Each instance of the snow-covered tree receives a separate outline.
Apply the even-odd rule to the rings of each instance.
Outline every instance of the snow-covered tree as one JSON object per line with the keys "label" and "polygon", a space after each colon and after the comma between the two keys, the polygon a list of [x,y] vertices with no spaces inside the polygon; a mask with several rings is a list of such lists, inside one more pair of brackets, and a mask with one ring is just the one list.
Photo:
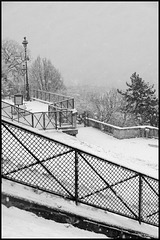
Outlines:
{"label": "snow-covered tree", "polygon": [[51,61],[45,58],[40,59],[42,58],[39,55],[37,58],[32,64],[29,69],[29,71],[30,85],[34,88],[45,91],[57,92],[58,91],[65,88],[61,74],[54,66],[51,62]]}
{"label": "snow-covered tree", "polygon": [[1,76],[2,88],[3,92],[10,93],[12,88],[12,94],[17,92],[21,90],[22,87],[24,87],[24,74],[23,65],[25,60],[24,55],[24,48],[17,42],[13,40],[9,39],[4,39],[2,42],[1,52],[2,60],[2,71]]}
{"label": "snow-covered tree", "polygon": [[112,89],[112,90],[101,93],[94,93],[94,92],[90,94],[90,100],[92,104],[93,108],[93,112],[95,116],[96,119],[101,121],[104,122],[110,122],[110,120],[112,116],[119,108],[121,104],[121,99],[119,95],[117,93],[116,89]]}
{"label": "snow-covered tree", "polygon": [[158,120],[158,99],[155,94],[156,90],[154,89],[154,85],[150,86],[149,83],[145,83],[145,81],[140,78],[138,74],[137,75],[135,71],[130,78],[131,79],[131,83],[130,84],[126,82],[127,87],[126,91],[124,91],[117,89],[118,93],[119,93],[124,96],[126,103],[122,110],[128,113],[133,114],[138,121],[140,125],[148,124],[152,126],[157,126]]}

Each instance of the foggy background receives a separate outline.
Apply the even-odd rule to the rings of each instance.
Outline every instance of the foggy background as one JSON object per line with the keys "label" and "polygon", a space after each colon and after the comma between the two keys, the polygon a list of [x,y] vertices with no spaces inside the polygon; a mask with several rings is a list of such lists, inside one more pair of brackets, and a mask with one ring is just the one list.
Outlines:
{"label": "foggy background", "polygon": [[52,63],[61,73],[64,80],[64,84],[68,85],[85,84],[101,86],[108,88],[126,88],[126,81],[130,83],[130,77],[135,71],[145,81],[155,85],[156,90],[158,87],[158,2],[150,2],[2,2],[2,39],[8,38],[16,41],[21,45],[25,36],[28,41],[28,49],[30,49],[32,59],[29,65],[36,59],[38,55],[50,59]]}

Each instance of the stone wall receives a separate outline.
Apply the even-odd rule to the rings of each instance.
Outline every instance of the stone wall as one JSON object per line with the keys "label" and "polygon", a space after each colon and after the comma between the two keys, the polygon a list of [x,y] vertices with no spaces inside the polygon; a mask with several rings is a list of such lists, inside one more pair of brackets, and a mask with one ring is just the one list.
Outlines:
{"label": "stone wall", "polygon": [[105,123],[98,121],[94,119],[88,118],[86,116],[85,122],[85,126],[91,126],[95,128],[97,128],[106,133],[115,137],[119,139],[132,138],[140,137],[149,138],[158,138],[159,133],[159,129],[155,127],[149,126],[142,126],[124,127],[120,127]]}

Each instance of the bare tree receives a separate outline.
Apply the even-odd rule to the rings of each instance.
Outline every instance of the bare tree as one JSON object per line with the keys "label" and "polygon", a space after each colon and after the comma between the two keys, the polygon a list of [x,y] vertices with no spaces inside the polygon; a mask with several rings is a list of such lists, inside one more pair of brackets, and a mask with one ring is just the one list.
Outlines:
{"label": "bare tree", "polygon": [[118,94],[117,93],[116,89],[113,89],[109,91],[104,93],[92,93],[90,97],[90,101],[91,101],[93,106],[93,110],[97,119],[104,122],[109,122],[111,118],[112,115],[119,109],[121,102],[121,100]]}
{"label": "bare tree", "polygon": [[8,39],[4,39],[6,40],[3,40],[1,49],[2,61],[2,71],[1,75],[2,85],[2,90],[4,90],[4,91],[8,88],[12,87],[12,88],[14,92],[19,91],[23,83],[23,77],[24,73],[23,71],[24,55],[24,51],[23,46],[20,45],[20,44],[13,40]]}
{"label": "bare tree", "polygon": [[19,45],[16,41],[12,40],[3,40],[2,47],[2,68],[5,72],[7,74],[11,72],[12,72],[12,74],[19,72],[21,69],[21,65],[24,60],[23,49],[23,47]]}
{"label": "bare tree", "polygon": [[42,60],[40,56],[38,56],[29,69],[30,84],[32,87],[40,90],[57,92],[58,90],[65,89],[65,85],[64,85],[62,77],[59,71],[53,65],[50,60],[45,59],[47,58],[42,58]]}

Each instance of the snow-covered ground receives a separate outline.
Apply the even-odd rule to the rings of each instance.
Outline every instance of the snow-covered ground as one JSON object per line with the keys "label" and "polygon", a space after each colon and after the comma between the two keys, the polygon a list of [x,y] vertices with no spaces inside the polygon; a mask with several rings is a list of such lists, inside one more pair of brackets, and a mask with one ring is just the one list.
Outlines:
{"label": "snow-covered ground", "polygon": [[[24,108],[28,111],[33,112],[47,112],[48,110],[48,104],[46,104],[42,102],[34,100],[35,101],[24,101],[24,104],[23,105],[19,105],[20,108]],[[4,101],[10,104],[13,104],[14,105],[13,99],[5,99]]]}
{"label": "snow-covered ground", "polygon": [[158,139],[140,138],[123,139],[119,140],[95,128],[89,127],[86,128],[81,126],[78,130],[77,138],[81,141],[87,143],[93,148],[100,152],[106,152],[106,159],[117,163],[127,167],[144,173],[155,178],[158,177]]}
{"label": "snow-covered ground", "polygon": [[103,234],[99,234],[77,228],[67,223],[66,224],[58,223],[54,221],[45,219],[41,217],[39,217],[32,213],[13,207],[8,208],[4,205],[2,205],[2,238],[53,238],[99,238],[108,238]]}
{"label": "snow-covered ground", "polygon": [[[106,134],[97,129],[90,127],[83,127],[82,125],[78,127],[78,132],[77,137],[75,137],[68,135],[56,130],[42,130],[34,129],[30,127],[25,127],[31,130],[42,134],[46,136],[64,143],[108,160],[113,162],[158,179],[158,148],[159,148],[157,139],[136,138],[128,139],[122,139],[120,140]],[[97,209],[96,211],[92,209],[92,211],[88,212],[89,216],[96,219],[103,220],[108,223],[130,228],[150,234],[154,236],[158,236],[157,228],[146,224],[139,225],[138,222],[119,216],[104,212]],[[11,229],[11,225],[9,221],[9,214],[15,214],[15,219],[18,210],[13,208],[6,209],[8,208],[3,207],[3,233],[4,237],[14,237]],[[77,213],[77,205],[68,202],[62,204],[62,199],[57,200],[57,198],[52,197],[48,203],[46,200],[47,198],[42,199],[45,193],[36,197],[31,194],[26,195],[26,197],[33,198],[40,201],[53,205],[53,201],[55,205],[61,203],[61,207],[65,209],[67,203],[70,207],[70,211]],[[33,217],[32,223],[37,224],[40,226],[44,224],[49,234],[44,237],[50,236],[54,237],[49,229],[50,224],[47,223],[48,220],[41,219],[41,223],[38,223],[39,219],[32,214],[28,213],[24,213],[29,217],[25,217],[24,225],[29,227],[30,217]],[[35,101],[26,103],[27,109],[34,112],[47,111],[49,105]],[[3,181],[4,190],[14,194],[25,197],[24,191],[25,190],[14,184],[14,186],[9,186]],[[24,232],[19,229],[19,223],[15,221],[15,225],[13,228],[16,235],[15,237],[19,237],[23,233],[23,237],[27,237]],[[84,206],[78,209],[78,214],[87,214],[88,208]],[[78,235],[78,233],[73,237],[83,237],[83,234]],[[60,237],[67,236],[66,231],[65,233],[58,236]],[[92,237],[88,236],[86,232],[85,237],[92,238]],[[40,233],[42,228],[43,227],[38,227]],[[36,233],[32,232],[32,236],[34,237]],[[21,209],[18,211],[22,212],[17,214],[23,214]],[[58,233],[58,228],[56,225],[56,229]],[[64,224],[64,229],[67,229]],[[41,234],[36,237],[41,237]],[[23,229],[22,225],[20,229]],[[71,230],[73,228],[67,228]],[[71,232],[67,234],[72,234]]]}

